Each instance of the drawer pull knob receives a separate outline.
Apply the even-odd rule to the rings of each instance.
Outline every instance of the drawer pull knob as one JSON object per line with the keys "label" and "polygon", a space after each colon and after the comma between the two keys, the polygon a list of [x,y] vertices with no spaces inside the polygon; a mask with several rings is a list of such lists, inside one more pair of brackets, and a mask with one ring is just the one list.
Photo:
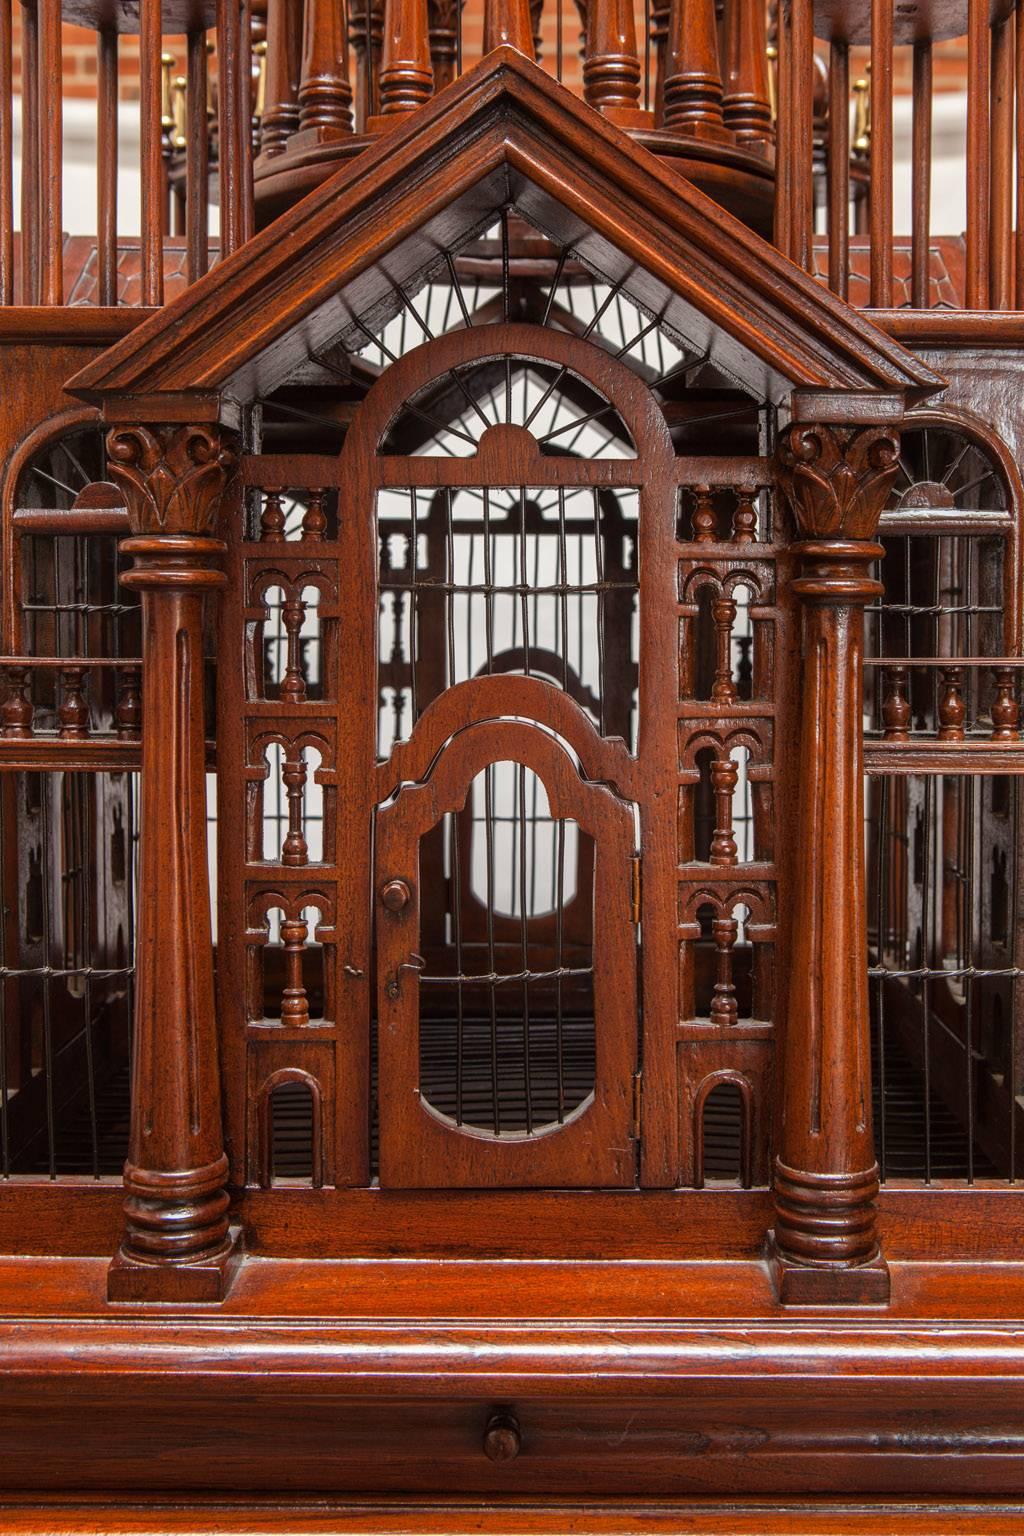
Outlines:
{"label": "drawer pull knob", "polygon": [[521,1434],[518,1421],[515,1416],[509,1413],[494,1413],[488,1421],[483,1438],[483,1448],[488,1458],[495,1463],[511,1461],[517,1457],[521,1448]]}

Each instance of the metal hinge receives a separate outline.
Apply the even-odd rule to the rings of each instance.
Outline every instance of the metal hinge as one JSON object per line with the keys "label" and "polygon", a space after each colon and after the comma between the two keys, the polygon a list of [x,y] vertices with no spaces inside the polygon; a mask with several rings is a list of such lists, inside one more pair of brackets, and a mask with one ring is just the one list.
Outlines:
{"label": "metal hinge", "polygon": [[631,920],[634,925],[639,925],[641,918],[641,854],[634,854],[631,861],[632,865],[631,912]]}
{"label": "metal hinge", "polygon": [[633,1075],[633,1123],[632,1136],[635,1141],[640,1141],[641,1125],[642,1081],[642,1074],[638,1072]]}

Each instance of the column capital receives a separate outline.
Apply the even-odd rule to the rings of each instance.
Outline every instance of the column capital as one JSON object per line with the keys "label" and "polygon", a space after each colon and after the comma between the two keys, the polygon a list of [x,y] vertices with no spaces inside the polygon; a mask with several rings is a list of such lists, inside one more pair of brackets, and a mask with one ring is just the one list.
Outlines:
{"label": "column capital", "polygon": [[206,535],[214,528],[224,492],[238,462],[234,436],[214,423],[187,425],[114,425],[107,434],[108,475],[124,496],[133,533],[151,535]]}
{"label": "column capital", "polygon": [[775,454],[776,482],[789,505],[801,537],[805,539],[872,539],[898,469],[899,432],[891,426],[852,427],[833,424],[795,421],[782,432]]}

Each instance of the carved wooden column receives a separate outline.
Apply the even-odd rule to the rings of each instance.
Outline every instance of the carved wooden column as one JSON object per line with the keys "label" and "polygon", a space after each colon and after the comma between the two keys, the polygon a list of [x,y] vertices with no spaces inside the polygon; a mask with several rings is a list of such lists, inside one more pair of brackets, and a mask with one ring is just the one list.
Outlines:
{"label": "carved wooden column", "polygon": [[652,124],[653,118],[640,107],[642,69],[638,50],[632,0],[591,0],[588,9],[587,47],[583,70],[585,100],[621,127],[637,127]]}
{"label": "carved wooden column", "polygon": [[298,94],[300,132],[308,137],[296,140],[297,145],[346,137],[352,132],[352,97],[348,65],[348,33],[342,0],[306,0],[301,76]]}
{"label": "carved wooden column", "polygon": [[210,534],[235,457],[216,426],[179,426],[156,429],[113,427],[107,439],[109,476],[124,493],[133,533],[121,546],[136,562],[121,580],[141,592],[144,642],[143,752],[137,968],[130,1141],[125,1173],[125,1233],[109,1273],[108,1294],[114,1300],[218,1300],[225,1294],[237,1245],[229,1224],[216,1031],[206,827],[203,620],[204,596],[226,582],[217,565],[225,545]]}
{"label": "carved wooden column", "polygon": [[487,53],[496,48],[507,45],[516,48],[529,58],[534,59],[534,36],[529,0],[484,0],[483,53]]}
{"label": "carved wooden column", "polygon": [[777,458],[778,483],[790,504],[802,541],[794,547],[803,571],[793,585],[803,604],[803,665],[797,839],[793,852],[788,1003],[784,1045],[782,1121],[775,1171],[775,1227],[768,1246],[779,1295],[783,1302],[819,1304],[879,1302],[888,1299],[888,1272],[879,1250],[875,1205],[879,1176],[873,1147],[867,983],[862,724],[863,608],[882,588],[867,569],[883,552],[872,538],[897,469],[898,435],[890,428],[795,424],[782,437]]}
{"label": "carved wooden column", "polygon": [[261,152],[268,157],[284,152],[289,136],[299,128],[299,105],[298,92],[301,75],[302,29],[302,6],[299,0],[268,0],[267,23],[266,103],[261,126]]}
{"label": "carved wooden column", "polygon": [[666,71],[662,107],[663,126],[690,137],[715,141],[730,140],[723,118],[723,90],[719,57],[717,20],[714,0],[671,0],[668,24]]}
{"label": "carved wooden column", "polygon": [[371,119],[368,125],[370,131],[384,127],[387,119],[413,111],[430,99],[434,83],[429,43],[429,26],[427,0],[385,0],[383,44],[380,77],[380,115]]}

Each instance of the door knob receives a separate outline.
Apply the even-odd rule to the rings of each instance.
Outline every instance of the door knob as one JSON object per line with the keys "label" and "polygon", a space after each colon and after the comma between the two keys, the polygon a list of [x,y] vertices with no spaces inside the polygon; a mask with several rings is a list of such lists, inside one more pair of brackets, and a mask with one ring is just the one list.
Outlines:
{"label": "door knob", "polygon": [[409,885],[401,879],[392,879],[385,883],[380,892],[381,901],[386,910],[396,914],[404,910],[409,903],[412,895]]}

